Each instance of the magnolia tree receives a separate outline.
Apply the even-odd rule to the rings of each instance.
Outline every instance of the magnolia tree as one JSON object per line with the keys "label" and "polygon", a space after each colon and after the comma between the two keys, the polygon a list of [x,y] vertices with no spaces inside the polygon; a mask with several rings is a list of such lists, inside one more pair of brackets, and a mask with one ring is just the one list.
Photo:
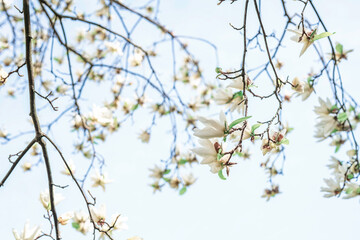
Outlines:
{"label": "magnolia tree", "polygon": [[[217,5],[230,4],[241,5],[243,23],[239,26],[229,25],[242,36],[242,48],[240,68],[225,69],[220,66],[209,69],[190,50],[191,44],[198,41],[202,47],[212,50],[216,62],[216,47],[206,39],[177,35],[163,25],[158,17],[160,1],[136,2],[111,0],[89,1],[2,0],[0,21],[1,31],[0,48],[0,98],[12,98],[29,103],[28,113],[22,117],[27,122],[16,129],[9,130],[6,126],[11,120],[4,116],[1,120],[0,138],[2,146],[15,145],[20,151],[8,153],[9,157],[2,162],[1,191],[5,196],[7,181],[17,181],[12,176],[15,168],[21,166],[24,171],[46,175],[48,188],[38,194],[49,227],[40,229],[37,223],[26,223],[23,230],[13,230],[15,239],[33,240],[43,238],[61,239],[61,231],[64,225],[71,225],[72,229],[92,238],[114,239],[114,233],[126,229],[126,217],[116,212],[107,214],[106,203],[98,203],[92,192],[93,187],[105,190],[112,177],[107,175],[106,168],[112,165],[111,159],[105,159],[98,150],[99,145],[111,144],[108,139],[111,134],[116,134],[127,121],[144,122],[148,125],[138,133],[139,142],[148,143],[153,132],[162,126],[159,121],[167,121],[170,146],[168,157],[150,169],[151,186],[155,192],[165,188],[172,188],[182,196],[197,179],[188,170],[194,164],[208,165],[211,174],[217,174],[222,181],[231,176],[230,171],[242,159],[251,159],[251,153],[261,152],[265,159],[260,166],[265,170],[269,180],[262,196],[268,200],[280,193],[280,188],[273,178],[283,173],[287,145],[291,144],[287,136],[293,130],[282,117],[283,105],[291,105],[291,98],[299,97],[304,101],[313,94],[320,79],[329,81],[332,98],[320,98],[314,109],[319,118],[315,126],[315,137],[322,141],[328,140],[336,152],[346,152],[347,158],[332,157],[328,166],[332,172],[321,190],[328,197],[352,198],[360,196],[358,146],[355,130],[360,118],[357,102],[344,89],[340,72],[341,64],[352,51],[332,40],[335,29],[328,29],[312,0],[287,1],[272,0],[282,6],[282,31],[273,31],[271,20],[264,20],[262,16],[261,0],[228,1],[220,0]],[[312,58],[317,61],[306,78],[282,70],[284,63],[278,57],[279,52],[286,51],[283,42],[291,37],[299,49],[299,58],[308,53],[309,47],[314,49]],[[83,199],[83,204],[65,212],[57,212],[56,205],[68,197],[61,192],[69,186],[62,184],[68,177]],[[60,130],[69,134],[73,149],[63,148],[53,132]],[[274,106],[270,117],[257,110],[258,105],[268,101]],[[202,70],[213,72],[215,81],[204,79]],[[41,163],[45,163],[46,173],[36,167]],[[249,54],[258,56],[255,61],[249,58]],[[63,169],[54,168],[59,161]],[[136,235],[128,240],[143,239]],[[216,112],[217,118],[208,117]]]}

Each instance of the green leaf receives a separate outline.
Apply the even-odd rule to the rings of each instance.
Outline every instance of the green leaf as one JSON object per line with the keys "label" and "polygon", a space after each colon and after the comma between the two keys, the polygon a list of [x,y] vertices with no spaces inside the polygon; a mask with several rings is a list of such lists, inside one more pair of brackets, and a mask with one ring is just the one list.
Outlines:
{"label": "green leaf", "polygon": [[183,165],[187,163],[188,161],[185,159],[181,159],[178,163],[179,165]]}
{"label": "green leaf", "polygon": [[339,108],[335,105],[333,105],[330,109],[329,111],[332,112],[335,110],[337,110]]}
{"label": "green leaf", "polygon": [[359,194],[360,194],[360,187],[356,189],[356,193]]}
{"label": "green leaf", "polygon": [[283,144],[288,145],[289,144],[289,140],[287,138],[283,138],[280,142],[280,144]]}
{"label": "green leaf", "polygon": [[170,182],[170,180],[172,179],[168,178],[163,177],[164,181],[169,182]]}
{"label": "green leaf", "polygon": [[80,224],[77,222],[73,222],[72,225],[72,227],[76,229],[77,231],[80,227]]}
{"label": "green leaf", "polygon": [[234,99],[238,97],[241,99],[243,98],[243,93],[244,92],[240,91],[235,93],[234,94],[232,99]]}
{"label": "green leaf", "polygon": [[236,125],[252,117],[253,116],[245,116],[247,117],[243,117],[238,119],[234,121],[230,124],[228,129],[230,130],[231,129]]}
{"label": "green leaf", "polygon": [[335,151],[336,154],[339,150],[341,145],[337,145]]}
{"label": "green leaf", "polygon": [[328,32],[324,32],[320,34],[314,36],[311,40],[313,42],[320,39],[331,36],[331,35],[335,34],[335,32],[333,33]]}
{"label": "green leaf", "polygon": [[219,170],[218,175],[220,179],[225,180],[226,180],[226,179],[223,174],[222,171],[222,170],[223,169]]}
{"label": "green leaf", "polygon": [[311,76],[310,75],[307,79],[308,84],[311,85],[314,80],[313,80]]}
{"label": "green leaf", "polygon": [[353,189],[351,188],[347,188],[345,191],[346,194],[349,194],[353,192]]}
{"label": "green leaf", "polygon": [[337,129],[336,130],[335,128],[330,134],[330,135],[339,131]]}
{"label": "green leaf", "polygon": [[166,169],[163,174],[164,175],[168,174],[172,171],[170,169]]}
{"label": "green leaf", "polygon": [[340,112],[337,116],[337,118],[340,123],[344,123],[348,118],[347,113],[345,112],[341,113]]}
{"label": "green leaf", "polygon": [[252,125],[251,129],[251,133],[254,134],[254,131],[259,128],[262,124],[261,123],[257,123],[257,124]]}
{"label": "green leaf", "polygon": [[343,54],[343,45],[339,43],[336,45],[336,51],[341,54]]}
{"label": "green leaf", "polygon": [[180,195],[186,194],[184,193],[188,190],[187,189],[184,185],[184,187],[180,189],[179,194]]}
{"label": "green leaf", "polygon": [[216,67],[215,71],[217,72],[215,73],[221,74],[222,68],[218,67]]}
{"label": "green leaf", "polygon": [[139,106],[139,104],[137,104],[133,106],[131,110],[133,111],[137,109]]}
{"label": "green leaf", "polygon": [[350,180],[354,178],[354,175],[352,174],[348,174],[347,177],[348,180]]}

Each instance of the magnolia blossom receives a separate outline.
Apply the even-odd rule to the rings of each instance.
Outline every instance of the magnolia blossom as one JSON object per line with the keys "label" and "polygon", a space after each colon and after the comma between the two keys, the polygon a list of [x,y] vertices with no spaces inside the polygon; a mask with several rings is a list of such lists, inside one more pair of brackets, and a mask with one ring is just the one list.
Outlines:
{"label": "magnolia blossom", "polygon": [[196,180],[196,179],[191,172],[190,174],[182,175],[182,180],[183,178],[184,184],[185,186],[189,186],[193,184]]}
{"label": "magnolia blossom", "polygon": [[66,225],[70,219],[72,219],[74,217],[74,213],[70,211],[68,212],[67,212],[63,214],[59,217],[58,218],[59,223],[62,225]]}
{"label": "magnolia blossom", "polygon": [[127,224],[126,223],[128,219],[127,217],[120,216],[120,214],[113,214],[110,222],[101,226],[101,230],[100,234],[99,239],[108,239],[107,234],[112,236],[112,232],[115,230],[127,230],[128,228]]}
{"label": "magnolia blossom", "polygon": [[219,105],[227,105],[227,106],[231,112],[235,111],[236,109],[238,113],[243,113],[245,108],[243,97],[242,95],[238,95],[236,92],[234,95],[230,89],[218,89],[215,93],[214,98],[215,102]]}
{"label": "magnolia blossom", "polygon": [[342,165],[342,162],[336,158],[332,156],[331,155],[330,164],[327,165],[328,168],[334,171],[333,172],[333,173],[337,173],[339,172]]}
{"label": "magnolia blossom", "polygon": [[29,162],[25,162],[21,167],[23,168],[24,172],[31,170],[32,164]]}
{"label": "magnolia blossom", "polygon": [[112,111],[105,107],[99,107],[95,105],[93,105],[93,109],[92,112],[89,117],[93,122],[98,123],[102,126],[104,126],[104,127],[110,124],[113,120],[113,116]]}
{"label": "magnolia blossom", "polygon": [[98,170],[96,170],[94,175],[91,176],[92,181],[93,179],[93,183],[92,187],[96,187],[101,186],[103,190],[104,192],[105,190],[105,185],[112,182],[113,181],[109,179],[107,175],[107,173],[100,174]]}
{"label": "magnolia blossom", "polygon": [[314,89],[309,83],[305,82],[304,83],[304,91],[301,93],[297,93],[299,94],[297,95],[302,97],[302,101],[305,101],[311,94],[314,90]]}
{"label": "magnolia blossom", "polygon": [[142,61],[143,63],[144,57],[145,56],[142,50],[137,48],[136,48],[133,55],[129,56],[128,60],[130,64],[130,66],[135,67],[141,65]]}
{"label": "magnolia blossom", "polygon": [[[319,97],[319,100],[320,106],[315,106],[314,112],[320,116],[318,117],[328,116],[331,112],[334,105],[333,105],[327,97],[326,101],[325,101]],[[337,109],[336,107],[335,111]]]}
{"label": "magnolia blossom", "polygon": [[5,84],[8,74],[5,70],[0,67],[0,85],[1,87],[4,83]]}
{"label": "magnolia blossom", "polygon": [[[72,159],[71,158],[68,162],[67,160],[67,163],[70,169],[72,174],[76,174],[75,173],[76,168],[74,163]],[[61,171],[62,174],[70,176],[71,175],[69,170],[66,166],[65,164],[64,166],[64,170]]]}
{"label": "magnolia blossom", "polygon": [[337,176],[335,179],[324,179],[324,180],[327,185],[327,187],[321,187],[321,191],[324,192],[326,192],[327,193],[323,196],[327,198],[338,195],[341,191],[340,181],[340,177]]}
{"label": "magnolia blossom", "polygon": [[207,119],[203,117],[198,117],[199,121],[205,125],[205,127],[201,129],[195,129],[194,132],[194,136],[205,139],[220,137],[223,137],[225,133],[226,129],[225,130],[226,122],[226,118],[224,112],[220,111],[219,121],[210,119]]}
{"label": "magnolia blossom", "polygon": [[328,136],[336,128],[338,124],[336,117],[337,116],[322,116],[320,119],[320,123],[319,121],[316,125],[316,129],[317,127],[319,134],[321,130],[324,136]]}
{"label": "magnolia blossom", "polygon": [[92,226],[88,214],[83,211],[79,211],[74,213],[73,221],[74,219],[73,226],[77,231],[78,231],[84,234],[84,235],[90,230]]}
{"label": "magnolia blossom", "polygon": [[164,169],[156,165],[155,166],[153,169],[148,169],[152,172],[151,175],[149,177],[156,179],[160,179],[162,178],[164,173]]}
{"label": "magnolia blossom", "polygon": [[[51,206],[50,199],[49,191],[47,188],[46,190],[40,193],[40,200],[43,206],[46,210],[51,210]],[[63,200],[64,200],[64,198],[61,194],[55,193],[54,194],[54,204],[56,205]]]}
{"label": "magnolia blossom", "polygon": [[121,46],[120,42],[116,41],[111,42],[109,41],[105,41],[104,44],[105,46],[109,51],[110,52],[118,54],[120,56],[124,55],[123,54],[121,47]]}
{"label": "magnolia blossom", "polygon": [[0,138],[7,138],[8,134],[6,130],[4,129],[0,129]]}
{"label": "magnolia blossom", "polygon": [[[244,91],[244,83],[243,78],[244,77],[240,76],[233,79],[232,78],[232,82],[226,87],[231,88],[233,88]],[[246,88],[251,85],[252,82],[246,73],[245,76],[245,83]]]}
{"label": "magnolia blossom", "polygon": [[206,139],[199,139],[199,142],[201,146],[190,150],[204,159],[199,163],[203,164],[207,164],[210,166],[212,174],[213,173],[218,173],[221,169],[222,171],[223,167],[220,161],[218,161],[218,153],[222,147],[216,142],[214,145],[210,140]]}
{"label": "magnolia blossom", "polygon": [[39,236],[41,231],[39,226],[35,226],[32,228],[30,228],[29,223],[30,222],[26,222],[24,226],[24,228],[20,235],[14,228],[13,230],[13,234],[16,240],[35,240]]}
{"label": "magnolia blossom", "polygon": [[317,29],[313,30],[304,29],[304,30],[299,28],[298,30],[286,29],[289,31],[295,33],[295,35],[291,37],[291,41],[292,40],[299,43],[303,43],[303,47],[300,53],[300,58],[304,53],[313,43],[312,39],[313,37],[316,33]]}
{"label": "magnolia blossom", "polygon": [[171,178],[169,183],[171,188],[178,189],[180,182],[181,182],[180,179],[175,176]]}
{"label": "magnolia blossom", "polygon": [[293,84],[292,89],[295,91],[299,93],[304,93],[304,87],[306,83],[302,81],[300,81],[297,77],[293,79],[292,84],[292,86]]}
{"label": "magnolia blossom", "polygon": [[91,207],[90,209],[92,218],[95,223],[100,226],[103,226],[105,222],[106,216],[106,207],[103,203],[100,207],[101,208],[96,208],[92,206]]}
{"label": "magnolia blossom", "polygon": [[143,130],[139,136],[139,139],[144,143],[148,143],[150,139],[150,134],[149,132],[144,130],[144,132]]}

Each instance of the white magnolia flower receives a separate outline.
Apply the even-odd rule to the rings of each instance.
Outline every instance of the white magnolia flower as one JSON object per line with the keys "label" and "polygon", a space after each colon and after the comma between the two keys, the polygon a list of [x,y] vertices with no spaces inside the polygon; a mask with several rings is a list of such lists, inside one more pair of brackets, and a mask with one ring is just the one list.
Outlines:
{"label": "white magnolia flower", "polygon": [[309,83],[305,82],[304,83],[304,91],[302,93],[298,93],[297,95],[302,97],[302,101],[305,101],[311,94],[314,90],[314,89]]}
{"label": "white magnolia flower", "polygon": [[91,230],[92,225],[91,224],[88,214],[83,211],[79,211],[74,213],[74,218],[73,227],[78,231],[84,234],[84,235]]}
{"label": "white magnolia flower", "polygon": [[144,143],[148,143],[150,139],[150,133],[148,131],[144,130],[144,132],[143,130],[139,136],[139,139]]}
{"label": "white magnolia flower", "polygon": [[21,167],[23,168],[24,172],[31,170],[32,164],[29,162],[25,162]]}
{"label": "white magnolia flower", "polygon": [[[76,168],[74,163],[72,159],[71,158],[68,162],[67,160],[67,163],[72,173],[72,174],[76,174],[75,173]],[[71,175],[69,170],[64,163],[64,170],[61,171],[62,174],[70,176]]]}
{"label": "white magnolia flower", "polygon": [[103,203],[100,207],[101,208],[96,208],[93,206],[91,206],[90,211],[91,211],[91,215],[93,220],[97,225],[102,226],[105,224],[106,218],[106,207]]}
{"label": "white magnolia flower", "polygon": [[333,170],[333,173],[335,173],[339,172],[339,168],[342,166],[342,162],[336,158],[332,156],[331,157],[330,162],[331,163],[326,166],[331,170]]}
{"label": "white magnolia flower", "polygon": [[142,61],[143,63],[144,57],[145,56],[141,49],[136,48],[133,55],[129,56],[128,60],[130,64],[130,66],[135,67],[141,65]]}
{"label": "white magnolia flower", "polygon": [[338,195],[340,193],[341,189],[340,183],[340,179],[341,178],[337,177],[334,179],[324,179],[324,180],[327,185],[327,187],[321,187],[321,191],[327,193],[323,196],[327,198]]}
{"label": "white magnolia flower", "polygon": [[95,105],[93,105],[93,109],[91,115],[90,113],[90,117],[92,121],[100,124],[100,125],[105,127],[106,126],[110,124],[113,120],[113,116],[112,111],[105,107],[99,107]]}
{"label": "white magnolia flower", "polygon": [[7,138],[8,134],[8,132],[4,129],[0,129],[0,138]]}
{"label": "white magnolia flower", "polygon": [[8,74],[4,69],[0,67],[0,85],[1,87],[4,83],[5,84],[7,76],[8,76]]}
{"label": "white magnolia flower", "polygon": [[[50,199],[49,191],[47,188],[46,190],[40,193],[40,200],[43,206],[46,210],[51,210],[51,206]],[[54,194],[54,204],[56,205],[63,200],[64,200],[64,198],[61,194],[55,193]]]}
{"label": "white magnolia flower", "polygon": [[[313,41],[312,40],[316,33],[317,29],[313,30],[304,29],[304,31],[303,33],[303,29],[291,30],[293,29],[286,29],[289,31],[295,33],[295,35],[291,37],[291,41],[292,40],[299,43],[303,43],[303,47],[300,53],[300,58],[304,53],[313,43]],[[314,32],[315,30],[315,34]]]}
{"label": "white magnolia flower", "polygon": [[306,83],[304,81],[300,81],[297,77],[293,79],[292,84],[292,86],[293,84],[292,89],[295,91],[299,93],[304,93],[304,87]]}
{"label": "white magnolia flower", "polygon": [[116,230],[127,230],[128,228],[127,224],[126,223],[128,219],[127,217],[123,217],[119,215],[121,214],[113,214],[110,222],[101,226],[101,230],[100,234],[99,239],[108,239],[107,234],[110,235],[112,235],[113,231]]}
{"label": "white magnolia flower", "polygon": [[58,218],[59,223],[62,225],[66,225],[70,219],[72,219],[74,217],[74,213],[72,211],[68,211],[70,212],[67,212],[63,214],[59,217]]}
{"label": "white magnolia flower", "polygon": [[162,178],[164,173],[164,169],[156,165],[155,166],[153,169],[148,169],[151,171],[151,175],[149,177],[156,179],[160,179]]}
{"label": "white magnolia flower", "polygon": [[234,94],[230,89],[218,89],[215,93],[214,98],[215,102],[219,105],[226,105],[230,110],[232,112],[236,110],[237,110],[238,113],[242,113],[243,114],[245,107],[243,99],[244,99],[242,95],[238,95],[242,92],[238,92]]}
{"label": "white magnolia flower", "polygon": [[183,178],[184,184],[185,186],[189,186],[193,184],[196,180],[196,179],[191,172],[190,174],[182,175],[182,180]]}
{"label": "white magnolia flower", "polygon": [[[244,83],[243,78],[244,77],[240,76],[234,79],[232,79],[232,83],[231,83],[226,87],[230,88],[234,88],[242,91],[244,90]],[[249,75],[245,74],[245,79],[246,79],[245,81],[246,87],[250,86],[252,82],[248,76]]]}
{"label": "white magnolia flower", "polygon": [[16,240],[32,240],[37,239],[37,238],[40,234],[41,231],[39,226],[35,226],[32,228],[31,229],[28,222],[26,222],[24,226],[24,228],[20,235],[14,228],[13,230],[13,234]]}
{"label": "white magnolia flower", "polygon": [[110,52],[118,54],[120,56],[124,55],[123,54],[122,50],[121,49],[121,45],[119,41],[115,41],[111,42],[109,41],[105,41],[104,44],[105,46],[109,51]]}
{"label": "white magnolia flower", "polygon": [[338,123],[336,117],[332,116],[323,116],[319,119],[321,120],[316,124],[315,128],[316,126],[318,132],[323,131],[324,136],[329,136],[331,132],[335,129],[336,129]]}
{"label": "white magnolia flower", "polygon": [[94,175],[91,176],[92,181],[93,179],[93,183],[92,187],[96,187],[101,186],[103,190],[104,192],[105,190],[105,185],[112,182],[113,181],[109,179],[107,175],[107,173],[100,174],[98,170],[96,170]]}
{"label": "white magnolia flower", "polygon": [[210,140],[206,139],[199,139],[199,142],[201,146],[190,150],[204,159],[199,163],[203,164],[207,164],[210,166],[212,174],[213,173],[217,173],[222,169],[223,169],[221,162],[217,160],[218,151],[221,149],[221,145],[216,142],[214,145]]}
{"label": "white magnolia flower", "polygon": [[221,137],[225,136],[224,135],[226,123],[226,118],[224,112],[221,111],[220,114],[218,122],[217,120],[207,119],[203,117],[198,117],[199,121],[205,125],[205,127],[201,129],[195,129],[194,132],[194,136],[205,139]]}
{"label": "white magnolia flower", "polygon": [[320,106],[315,106],[314,112],[319,115],[319,117],[326,116],[330,115],[329,114],[332,110],[333,105],[329,99],[327,97],[326,101],[325,101],[319,97],[319,100]]}

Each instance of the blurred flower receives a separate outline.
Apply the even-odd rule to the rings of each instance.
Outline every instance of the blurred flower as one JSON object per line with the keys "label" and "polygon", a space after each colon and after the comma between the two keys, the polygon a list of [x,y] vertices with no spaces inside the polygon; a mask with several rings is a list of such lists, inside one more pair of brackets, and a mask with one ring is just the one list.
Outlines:
{"label": "blurred flower", "polygon": [[327,187],[321,187],[321,191],[327,193],[323,196],[327,198],[334,196],[337,196],[341,191],[340,181],[340,177],[336,177],[335,179],[324,179],[324,180],[327,185]]}
{"label": "blurred flower", "polygon": [[[67,160],[67,163],[70,169],[72,174],[76,174],[75,173],[76,168],[74,163],[72,159],[71,158],[68,162]],[[62,174],[70,176],[71,175],[69,170],[64,163],[64,167],[65,169],[61,171]]]}
{"label": "blurred flower", "polygon": [[24,228],[20,235],[19,234],[15,229],[13,229],[13,233],[16,240],[35,240],[39,236],[41,231],[39,226],[35,226],[32,228],[31,229],[28,222],[26,222],[24,226]]}
{"label": "blurred flower", "polygon": [[205,139],[220,137],[223,137],[225,132],[226,118],[224,112],[220,111],[219,121],[210,119],[207,119],[203,117],[198,117],[199,121],[205,125],[206,126],[202,129],[195,129],[194,132],[194,136]]}
{"label": "blurred flower", "polygon": [[[51,210],[51,206],[50,199],[49,191],[47,188],[46,190],[40,193],[40,200],[43,206],[46,210]],[[54,194],[54,204],[56,205],[63,200],[64,200],[64,198],[61,194],[55,193]]]}
{"label": "blurred flower", "polygon": [[218,158],[218,154],[222,149],[220,144],[216,142],[213,144],[210,140],[206,139],[199,139],[198,143],[199,142],[201,146],[190,150],[204,159],[199,163],[203,164],[207,164],[210,166],[212,174],[213,173],[217,173],[222,169],[223,169],[221,162],[216,158]]}
{"label": "blurred flower", "polygon": [[139,139],[144,143],[148,143],[150,138],[150,133],[148,131],[144,130],[144,132],[143,130],[139,136]]}
{"label": "blurred flower", "polygon": [[106,214],[106,207],[103,203],[100,207],[101,208],[96,208],[93,206],[90,207],[91,215],[93,220],[97,225],[102,226],[105,224]]}
{"label": "blurred flower", "polygon": [[21,167],[23,168],[24,172],[31,170],[32,164],[29,162],[25,162]]}
{"label": "blurred flower", "polygon": [[68,212],[67,212],[63,214],[59,217],[58,218],[59,223],[62,225],[66,225],[70,219],[72,219],[74,217],[74,213],[70,211]]}
{"label": "blurred flower", "polygon": [[84,235],[90,230],[92,226],[88,215],[84,211],[74,212],[74,221],[72,225],[76,230],[84,234]]}
{"label": "blurred flower", "polygon": [[91,176],[92,181],[93,179],[93,183],[92,187],[96,187],[101,186],[104,192],[105,190],[105,185],[112,182],[113,181],[109,179],[106,173],[100,174],[98,170],[96,170],[94,175]]}

